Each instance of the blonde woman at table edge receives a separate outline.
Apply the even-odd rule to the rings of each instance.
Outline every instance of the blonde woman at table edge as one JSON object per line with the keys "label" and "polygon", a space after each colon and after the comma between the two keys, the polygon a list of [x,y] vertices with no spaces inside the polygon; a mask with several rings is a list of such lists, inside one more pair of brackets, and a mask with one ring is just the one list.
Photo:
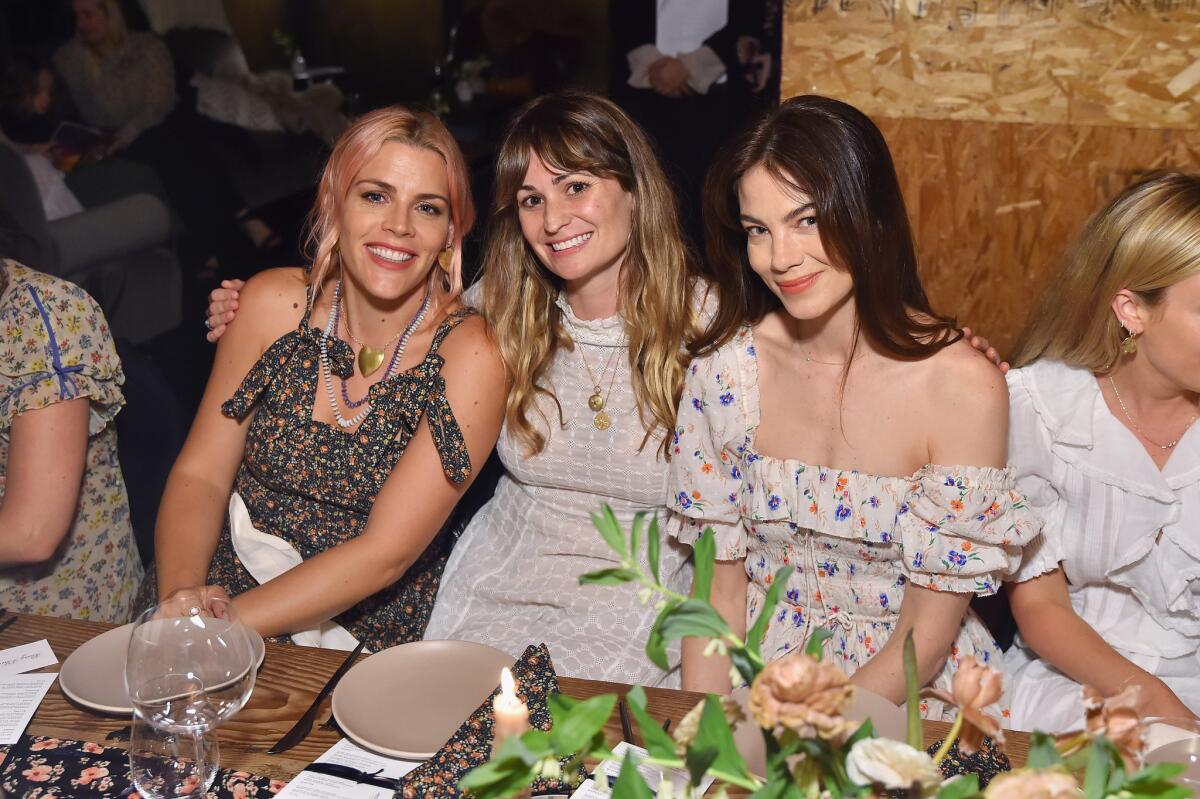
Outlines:
{"label": "blonde woman at table edge", "polygon": [[1090,219],[1042,296],[1017,345],[1016,369],[1009,373],[1011,400],[1009,451],[1021,487],[1047,524],[1027,551],[1021,569],[1007,588],[1021,637],[1005,658],[1012,677],[1012,726],[1061,731],[1077,726],[1081,715],[1080,682],[1111,696],[1127,685],[1140,685],[1139,709],[1146,715],[1194,717],[1200,710],[1200,435],[1195,429],[1200,380],[1200,175],[1174,173],[1151,177],[1124,190]]}
{"label": "blonde woman at table edge", "polygon": [[[304,642],[346,648],[363,639],[372,650],[421,637],[450,542],[445,522],[497,438],[503,414],[504,370],[482,319],[463,310],[459,299],[462,240],[474,217],[464,160],[447,129],[432,115],[391,107],[366,114],[341,136],[322,175],[312,217],[313,267],[271,270],[250,279],[241,294],[244,312],[221,340],[209,382],[187,441],[169,477],[156,530],[158,595],[210,582],[228,589],[243,620],[267,637],[305,633]],[[382,348],[372,355],[362,342]]]}
{"label": "blonde woman at table edge", "polygon": [[[770,660],[804,648],[814,629],[830,630],[824,653],[859,685],[898,703],[904,699],[903,640],[910,630],[915,640],[920,684],[947,688],[959,658],[972,654],[982,662],[998,662],[1000,649],[967,604],[973,594],[993,594],[1019,561],[1021,545],[1037,532],[1005,467],[1007,393],[1001,373],[967,343],[949,318],[935,315],[921,287],[907,215],[887,146],[877,128],[859,111],[833,99],[810,96],[791,99],[729,143],[708,175],[704,198],[709,260],[720,289],[720,309],[709,335],[698,341],[680,405],[671,465],[671,534],[691,543],[710,525],[716,533],[717,559],[711,598],[736,633],[743,634],[759,613],[771,613],[762,652]],[[731,688],[728,658],[704,655],[705,640],[684,642],[683,688],[727,693]],[[792,568],[780,607],[760,606],[776,571],[785,565]],[[940,703],[922,702],[926,717],[942,718]]]}

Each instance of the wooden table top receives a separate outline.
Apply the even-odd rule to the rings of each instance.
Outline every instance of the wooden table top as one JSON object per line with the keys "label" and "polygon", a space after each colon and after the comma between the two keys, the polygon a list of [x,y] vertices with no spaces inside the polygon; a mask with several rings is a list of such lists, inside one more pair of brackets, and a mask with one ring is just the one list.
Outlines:
{"label": "wooden table top", "polygon": [[[330,715],[328,699],[310,735],[283,755],[269,755],[265,751],[293,726],[346,656],[346,652],[267,643],[265,658],[248,704],[219,729],[222,766],[282,780],[290,779],[340,739],[338,731],[319,729]],[[26,731],[30,734],[90,741],[107,745],[125,745],[105,740],[107,734],[128,724],[128,717],[102,714],[80,707],[66,698],[55,681]],[[18,621],[0,634],[0,649],[47,639],[60,663],[42,670],[55,672],[77,647],[115,625],[93,622],[16,614]],[[678,690],[646,688],[648,712],[657,719],[671,719],[674,726],[702,697],[698,694]],[[568,696],[582,699],[609,692],[624,693],[629,685],[559,676],[560,689]],[[1023,765],[1029,742],[1026,733],[1009,732],[1007,751],[1015,767]],[[939,722],[923,722],[927,745],[941,737],[950,725]],[[611,744],[621,740],[620,722],[615,712],[605,728]]]}

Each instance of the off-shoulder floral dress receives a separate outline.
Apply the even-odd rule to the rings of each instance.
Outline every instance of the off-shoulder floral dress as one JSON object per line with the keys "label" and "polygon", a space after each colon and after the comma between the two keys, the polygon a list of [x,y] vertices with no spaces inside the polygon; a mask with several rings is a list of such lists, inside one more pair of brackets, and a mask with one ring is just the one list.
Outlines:
{"label": "off-shoulder floral dress", "polygon": [[[825,628],[834,634],[825,644],[826,657],[852,674],[882,648],[895,628],[908,581],[935,590],[985,595],[996,592],[1004,576],[1019,566],[1022,545],[1038,533],[1039,523],[1015,489],[1011,469],[928,465],[907,477],[879,476],[763,456],[753,448],[760,417],[756,356],[751,328],[743,328],[728,344],[690,365],[676,426],[670,481],[671,534],[690,543],[712,526],[719,560],[743,560],[750,581],[747,592],[747,623],[763,612],[772,613],[763,642],[763,654],[770,660],[804,648],[814,628]],[[945,665],[931,684],[947,690],[959,658],[970,655],[998,667],[1002,654],[983,623],[968,610]],[[764,610],[762,606],[775,573],[784,566],[793,568],[780,605]],[[943,707],[937,700],[922,700],[922,715],[942,719]]]}
{"label": "off-shoulder floral dress", "polygon": [[128,501],[118,456],[114,419],[125,402],[120,388],[125,379],[104,315],[93,299],[78,286],[9,261],[0,261],[0,271],[8,270],[8,285],[0,296],[0,502],[4,494],[12,424],[18,415],[77,398],[87,398],[90,406],[86,458],[74,519],[57,552],[47,563],[0,570],[0,607],[19,612],[121,623],[128,621],[137,587],[143,573],[129,517]]}
{"label": "off-shoulder floral dress", "polygon": [[[234,484],[257,530],[280,537],[307,559],[361,534],[376,497],[424,418],[428,423],[447,478],[459,484],[472,472],[466,443],[445,394],[440,345],[453,328],[473,311],[454,314],[437,328],[426,357],[416,366],[370,386],[371,410],[357,429],[349,432],[311,417],[320,380],[319,343],[322,332],[310,327],[307,314],[297,329],[275,341],[250,371],[233,397],[222,405],[223,414],[240,420],[258,408],[248,430],[245,453]],[[398,581],[336,616],[334,620],[373,651],[422,638],[453,540],[449,523]],[[210,570],[209,581],[223,586],[234,595],[259,585],[237,558],[227,517]],[[333,337],[328,344],[331,370],[345,378],[351,375],[353,352],[342,340]]]}

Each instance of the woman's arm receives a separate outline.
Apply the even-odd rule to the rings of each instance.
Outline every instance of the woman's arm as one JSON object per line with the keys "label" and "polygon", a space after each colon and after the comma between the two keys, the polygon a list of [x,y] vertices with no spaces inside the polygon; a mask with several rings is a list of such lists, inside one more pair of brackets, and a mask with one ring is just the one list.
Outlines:
{"label": "woman's arm", "polygon": [[445,475],[426,417],[422,420],[408,446],[379,492],[363,533],[309,559],[276,578],[235,598],[241,618],[265,636],[288,633],[315,625],[342,612],[400,579],[442,528],[447,518],[486,460],[500,433],[507,387],[501,362],[481,318],[475,315],[461,324],[445,341],[440,350],[445,360],[442,373],[446,383],[446,394],[467,445],[473,472],[465,482],[456,485]]}
{"label": "woman's arm", "polygon": [[[695,638],[684,638],[682,644],[682,689],[706,693],[728,694],[732,688],[730,678],[731,659],[714,653],[706,657],[704,652],[711,639]],[[744,560],[715,562],[710,599],[711,603],[726,621],[735,635],[744,640],[746,633],[746,597],[749,580],[745,570]]]}
{"label": "woman's arm", "polygon": [[304,283],[298,268],[264,271],[247,283],[241,294],[244,312],[221,339],[204,396],[184,446],[171,471],[160,506],[155,533],[156,562],[159,596],[163,598],[177,589],[204,585],[223,524],[234,479],[244,452],[247,430],[253,413],[240,422],[222,415],[220,405],[235,393],[242,380],[270,343],[297,324],[305,302]]}
{"label": "woman's arm", "polygon": [[[1004,468],[1006,460],[1008,421],[1008,394],[1005,379],[988,358],[972,349],[969,343],[961,340],[924,363],[927,372],[920,400],[928,415],[925,420],[928,439],[928,460],[931,464]],[[898,703],[905,699],[903,647],[906,634],[912,632],[916,651],[919,683],[925,686],[942,667],[961,626],[971,594],[932,590],[911,580],[906,585],[897,626],[880,651],[851,677],[851,681]]]}
{"label": "woman's arm", "polygon": [[1080,684],[1092,686],[1106,696],[1118,693],[1128,682],[1142,686],[1141,706],[1145,715],[1193,718],[1195,714],[1185,706],[1163,681],[1140,668],[1115,651],[1094,629],[1076,614],[1070,602],[1065,578],[1060,568],[1030,580],[1007,585],[1011,607],[1023,639],[1039,656]]}
{"label": "woman's arm", "polygon": [[78,500],[85,467],[88,438],[89,399],[84,397],[55,403],[46,407],[21,413],[12,421],[10,448],[4,470],[4,492],[0,504],[0,566],[41,563],[51,558],[70,529],[78,508]]}

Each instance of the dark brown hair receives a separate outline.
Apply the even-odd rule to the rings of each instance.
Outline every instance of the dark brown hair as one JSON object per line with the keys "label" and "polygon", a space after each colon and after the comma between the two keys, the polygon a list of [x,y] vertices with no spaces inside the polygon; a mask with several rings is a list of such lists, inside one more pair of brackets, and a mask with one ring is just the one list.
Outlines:
{"label": "dark brown hair", "polygon": [[862,333],[879,349],[901,358],[924,358],[960,338],[954,319],[934,314],[920,282],[910,225],[890,153],[880,131],[862,112],[835,99],[810,95],[791,98],[730,141],[716,159],[706,178],[703,201],[708,266],[720,291],[720,308],[708,330],[690,347],[694,355],[709,352],[729,340],[741,325],[756,323],[781,303],[749,265],[737,194],[739,181],[750,169],[760,165],[789,189],[808,196],[814,207],[821,242],[834,264],[852,274],[857,322],[854,347]]}

